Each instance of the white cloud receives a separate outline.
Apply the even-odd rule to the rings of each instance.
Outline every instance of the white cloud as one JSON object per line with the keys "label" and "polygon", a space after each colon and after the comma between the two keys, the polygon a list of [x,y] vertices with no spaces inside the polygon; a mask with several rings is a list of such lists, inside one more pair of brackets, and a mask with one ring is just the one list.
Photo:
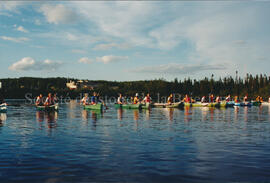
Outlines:
{"label": "white cloud", "polygon": [[122,56],[106,55],[108,56],[99,57],[95,57],[97,58],[93,59],[86,57],[81,58],[78,62],[81,63],[86,63],[88,64],[96,62],[103,62],[104,64],[113,63],[124,61],[127,61],[128,60],[128,56]]}
{"label": "white cloud", "polygon": [[106,64],[109,63],[117,62],[126,61],[128,60],[128,56],[121,56],[107,55],[109,56],[98,57],[95,59],[99,62],[102,62]]}
{"label": "white cloud", "polygon": [[130,46],[129,45],[124,43],[120,44],[116,43],[107,43],[105,44],[99,44],[94,47],[93,50],[108,50],[113,48],[122,49],[128,49]]}
{"label": "white cloud", "polygon": [[16,30],[19,31],[26,33],[30,32],[23,27],[24,26],[19,26],[19,28],[18,26]]}
{"label": "white cloud", "polygon": [[30,39],[25,37],[12,37],[4,36],[0,36],[1,39],[5,40],[19,43],[27,41],[31,40]]}
{"label": "white cloud", "polygon": [[170,63],[170,64],[155,66],[149,66],[138,68],[130,71],[135,72],[144,73],[163,74],[191,74],[200,72],[205,71],[210,71],[223,70],[227,69],[227,67],[223,65],[200,65],[202,64],[196,65],[188,65],[184,64]]}
{"label": "white cloud", "polygon": [[80,61],[77,62],[82,63],[89,64],[94,62],[94,60],[87,57],[84,57],[78,60]]}
{"label": "white cloud", "polygon": [[25,57],[15,63],[12,64],[9,68],[9,70],[16,71],[27,71],[31,70],[33,71],[50,70],[55,70],[59,68],[62,64],[61,62],[52,61],[48,59],[47,59],[43,61],[38,62],[33,59],[34,58],[29,57]]}
{"label": "white cloud", "polygon": [[44,15],[49,23],[55,24],[64,23],[72,23],[76,21],[77,19],[77,15],[72,10],[61,4],[55,5],[45,4],[41,6],[40,10]]}

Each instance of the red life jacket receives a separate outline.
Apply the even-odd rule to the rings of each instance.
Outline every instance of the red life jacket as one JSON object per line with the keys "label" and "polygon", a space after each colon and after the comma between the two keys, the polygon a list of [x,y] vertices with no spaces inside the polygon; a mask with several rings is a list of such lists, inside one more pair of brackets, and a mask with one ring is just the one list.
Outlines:
{"label": "red life jacket", "polygon": [[151,98],[147,96],[146,97],[146,102],[149,103],[151,102]]}

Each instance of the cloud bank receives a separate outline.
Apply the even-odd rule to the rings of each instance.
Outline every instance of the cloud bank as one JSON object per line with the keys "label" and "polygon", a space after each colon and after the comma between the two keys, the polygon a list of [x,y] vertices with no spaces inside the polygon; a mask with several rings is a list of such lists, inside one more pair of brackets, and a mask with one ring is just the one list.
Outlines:
{"label": "cloud bank", "polygon": [[192,74],[204,71],[214,71],[227,69],[227,67],[223,65],[187,65],[174,63],[170,63],[170,64],[154,66],[149,66],[138,68],[130,71],[135,72],[142,73],[161,74]]}
{"label": "cloud bank", "polygon": [[65,6],[61,4],[55,5],[45,4],[41,6],[40,10],[46,18],[46,20],[50,23],[54,24],[67,23],[74,23],[77,19],[77,14],[73,11]]}
{"label": "cloud bank", "polygon": [[14,71],[40,71],[44,70],[49,71],[53,71],[59,68],[62,64],[61,62],[52,61],[48,59],[47,59],[43,61],[36,62],[33,58],[29,57],[25,57],[20,60],[12,64],[9,68],[9,70]]}
{"label": "cloud bank", "polygon": [[96,57],[95,59],[87,58],[89,57],[84,57],[78,60],[80,61],[77,62],[81,63],[90,64],[96,62],[101,62],[105,64],[111,63],[115,63],[119,62],[126,61],[129,59],[128,56],[122,56],[106,55],[108,56]]}

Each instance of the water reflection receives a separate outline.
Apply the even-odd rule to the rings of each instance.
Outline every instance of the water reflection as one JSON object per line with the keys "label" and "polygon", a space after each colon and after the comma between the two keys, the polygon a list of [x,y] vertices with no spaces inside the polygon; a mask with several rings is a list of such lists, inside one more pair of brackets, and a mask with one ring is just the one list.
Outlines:
{"label": "water reflection", "polygon": [[184,109],[184,122],[188,122],[192,119],[191,116],[192,115],[191,108],[188,106],[187,105]]}
{"label": "water reflection", "polygon": [[99,110],[89,110],[83,109],[81,115],[82,113],[82,118],[84,122],[86,122],[87,125],[90,118],[91,120],[94,128],[95,126],[95,129],[97,125],[97,121],[102,118],[103,118],[103,111]]}
{"label": "water reflection", "polygon": [[40,123],[44,121],[47,123],[47,127],[51,129],[52,128],[58,127],[57,126],[58,112],[54,111],[50,112],[38,111],[36,113],[36,121]]}
{"label": "water reflection", "polygon": [[0,113],[0,127],[3,126],[4,121],[8,120],[7,119],[7,114],[5,113]]}
{"label": "water reflection", "polygon": [[122,121],[123,117],[123,111],[120,107],[117,111],[117,117],[119,121]]}

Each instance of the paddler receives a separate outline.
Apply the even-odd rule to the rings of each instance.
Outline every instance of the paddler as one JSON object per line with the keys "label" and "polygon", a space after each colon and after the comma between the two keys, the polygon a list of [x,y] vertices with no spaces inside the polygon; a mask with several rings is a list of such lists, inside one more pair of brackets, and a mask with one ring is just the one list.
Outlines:
{"label": "paddler", "polygon": [[259,102],[260,100],[260,96],[257,96],[256,101]]}
{"label": "paddler", "polygon": [[238,97],[239,96],[235,96],[234,98],[234,102],[237,103],[239,102]]}
{"label": "paddler", "polygon": [[220,103],[220,97],[218,95],[216,98],[216,103]]}
{"label": "paddler", "polygon": [[143,100],[144,103],[151,103],[152,100],[149,93],[148,93]]}
{"label": "paddler", "polygon": [[41,93],[37,98],[35,104],[38,106],[42,106],[43,104],[43,96]]}
{"label": "paddler", "polygon": [[263,102],[263,98],[261,97],[260,96],[259,102],[263,103],[261,102]]}
{"label": "paddler", "polygon": [[214,96],[215,95],[211,94],[209,100],[210,98],[210,102],[213,103],[214,101]]}
{"label": "paddler", "polygon": [[94,92],[92,97],[91,98],[91,104],[93,105],[98,103],[97,98],[97,94],[98,93]]}
{"label": "paddler", "polygon": [[121,93],[120,95],[119,93],[119,96],[117,100],[117,104],[124,104],[124,98]]}
{"label": "paddler", "polygon": [[57,93],[54,93],[53,100],[54,98],[54,104],[60,103],[59,102],[59,98],[57,97]]}
{"label": "paddler", "polygon": [[246,94],[243,99],[243,102],[247,102],[248,98],[248,95]]}
{"label": "paddler", "polygon": [[225,102],[230,102],[231,101],[231,97],[232,96],[228,95],[225,100],[227,101]]}
{"label": "paddler", "polygon": [[191,103],[191,99],[186,93],[184,100],[185,103]]}
{"label": "paddler", "polygon": [[268,99],[268,103],[270,103],[270,96]]}
{"label": "paddler", "polygon": [[83,103],[83,105],[88,105],[89,103],[89,99],[90,101],[88,94],[89,93],[85,93],[83,99],[82,97],[81,103]]}
{"label": "paddler", "polygon": [[204,95],[201,99],[201,103],[205,103],[206,101],[206,97]]}
{"label": "paddler", "polygon": [[54,104],[54,100],[52,95],[53,94],[49,93],[47,99],[46,97],[45,104],[43,105],[50,106]]}
{"label": "paddler", "polygon": [[136,92],[133,102],[134,104],[138,104],[140,102],[139,98],[139,94],[137,93]]}
{"label": "paddler", "polygon": [[172,104],[173,102],[173,94],[170,94],[167,100],[168,105],[169,104]]}

